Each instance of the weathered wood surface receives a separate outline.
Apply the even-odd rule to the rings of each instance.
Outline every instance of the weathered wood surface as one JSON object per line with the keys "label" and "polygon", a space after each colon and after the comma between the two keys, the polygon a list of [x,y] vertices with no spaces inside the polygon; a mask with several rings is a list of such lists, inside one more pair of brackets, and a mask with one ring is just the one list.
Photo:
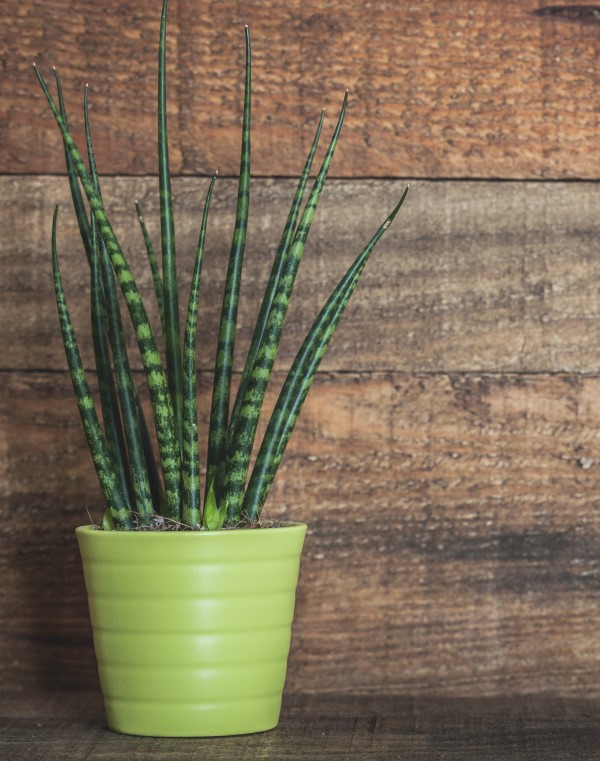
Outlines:
{"label": "weathered wood surface", "polygon": [[[600,21],[596,5],[515,0],[448,0],[416,3],[405,0],[383,0],[374,4],[313,0],[209,0],[173,0],[170,10],[169,69],[171,83],[170,126],[173,171],[186,174],[237,173],[239,153],[244,23],[251,25],[254,51],[254,164],[256,173],[268,176],[297,173],[322,106],[329,108],[329,128],[346,88],[352,93],[348,121],[333,171],[337,176],[494,177],[598,178],[600,171],[597,88]],[[99,6],[86,0],[4,0],[0,5],[0,57],[4,80],[0,96],[0,173],[62,172],[61,142],[31,68],[34,59],[49,76],[52,64],[60,67],[72,113],[79,108],[83,84],[90,82],[98,155],[104,171],[116,174],[154,174],[156,59],[160,3],[143,0],[111,0]]]}
{"label": "weathered wood surface", "polygon": [[[600,371],[599,225],[600,185],[593,183],[414,182],[403,209],[374,254],[321,367],[329,371],[477,371],[596,372]],[[49,247],[51,219],[55,201],[63,204],[59,230],[59,249],[70,308],[83,345],[89,345],[87,298],[74,298],[75,288],[87,288],[88,270],[71,213],[66,181],[58,178],[0,177],[0,229],[0,263],[4,287],[0,307],[0,369],[63,369],[65,365],[52,289]],[[403,181],[333,181],[324,194],[299,273],[280,352],[280,367],[287,367],[328,293],[406,187]],[[257,180],[253,183],[250,231],[244,272],[238,347],[245,350],[295,185],[287,180]],[[232,232],[236,185],[234,180],[219,181],[213,199],[202,285],[200,364],[205,370],[213,367],[214,343],[206,337],[216,335],[223,281]],[[105,186],[115,223],[149,306],[155,302],[132,200],[140,198],[155,242],[159,237],[156,180],[147,178],[107,179]],[[175,182],[180,283],[188,285],[207,180],[182,178]],[[182,289],[182,304],[187,303],[187,291]]]}
{"label": "weathered wood surface", "polygon": [[404,758],[413,761],[483,761],[596,761],[600,742],[599,704],[597,700],[564,700],[553,697],[531,696],[524,698],[417,699],[408,697],[288,696],[284,701],[280,725],[272,732],[240,737],[193,739],[148,738],[119,735],[105,728],[99,695],[88,692],[52,694],[44,699],[8,694],[0,707],[1,734],[0,752],[6,761],[112,761],[134,757],[157,761],[246,761],[250,759],[298,761],[369,759],[376,761],[397,761]]}
{"label": "weathered wood surface", "polygon": [[[370,264],[322,367],[275,485],[268,512],[309,522],[289,671],[289,707],[279,734],[210,745],[210,757],[318,758],[360,752],[364,757],[461,758],[597,757],[596,705],[580,703],[433,703],[432,695],[486,696],[551,691],[563,696],[600,697],[600,517],[600,338],[598,184],[570,183],[414,181],[407,203]],[[344,88],[351,90],[350,111],[332,173],[339,178],[325,192],[299,278],[278,367],[278,382],[326,295],[404,189],[403,178],[599,178],[597,86],[600,16],[595,6],[539,2],[385,2],[369,4],[288,0],[196,3],[172,0],[170,36],[170,130],[173,170],[184,175],[238,172],[243,23],[251,23],[255,55],[253,152],[255,180],[238,343],[244,350],[295,183],[279,177],[298,174],[321,106],[328,105],[328,132]],[[96,6],[82,0],[5,0],[0,6],[0,58],[5,74],[0,95],[0,265],[3,277],[0,304],[0,493],[3,529],[0,538],[0,677],[7,688],[30,694],[98,685],[73,527],[101,514],[100,499],[65,372],[50,281],[49,240],[53,204],[62,202],[59,246],[68,295],[86,284],[87,272],[72,222],[65,179],[43,175],[63,172],[60,140],[30,69],[34,58],[48,74],[53,63],[60,64],[68,102],[78,107],[84,82],[91,81],[92,115],[101,172],[139,176],[105,180],[105,193],[147,299],[153,298],[131,202],[138,197],[157,238],[157,189],[154,174],[154,96],[158,9],[138,0]],[[98,729],[98,699],[83,701],[78,725],[67,697],[62,713],[43,708],[41,727],[31,730],[34,704],[15,703],[8,723],[12,757],[37,758],[201,755],[207,749],[111,736]],[[204,276],[201,377],[204,423],[214,335],[233,222],[235,181],[223,179],[215,192]],[[175,183],[182,283],[188,283],[206,180],[181,177]],[[301,698],[300,692],[369,694],[367,701]],[[87,303],[69,299],[84,344]],[[427,702],[382,702],[377,695],[421,695]]]}
{"label": "weathered wood surface", "polygon": [[[600,696],[600,476],[600,378],[569,376],[348,374],[320,374],[301,415],[267,509],[267,515],[308,521],[310,529],[303,561],[288,681],[289,692],[307,692],[439,695],[486,695],[551,691],[564,696]],[[0,632],[1,674],[5,684],[32,691],[97,684],[85,599],[73,527],[101,514],[100,498],[66,375],[62,373],[5,373],[1,391],[0,485],[4,518],[0,543],[0,610],[5,611]],[[202,427],[205,431],[208,378],[201,375]]]}

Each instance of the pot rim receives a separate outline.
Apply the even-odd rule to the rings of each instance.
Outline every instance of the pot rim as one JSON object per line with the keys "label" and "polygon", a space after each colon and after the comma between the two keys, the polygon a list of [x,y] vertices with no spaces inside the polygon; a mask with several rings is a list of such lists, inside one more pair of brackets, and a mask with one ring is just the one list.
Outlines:
{"label": "pot rim", "polygon": [[146,540],[150,537],[172,537],[176,536],[189,537],[195,536],[204,538],[205,542],[210,537],[222,537],[228,535],[234,536],[242,534],[250,534],[254,532],[260,535],[263,531],[274,530],[293,533],[300,531],[306,531],[308,527],[306,523],[298,521],[285,521],[280,524],[271,526],[267,525],[263,526],[251,527],[224,528],[215,530],[118,530],[106,531],[96,525],[83,525],[75,528],[75,534],[102,536],[114,538],[119,537],[126,537],[130,538],[143,536]]}

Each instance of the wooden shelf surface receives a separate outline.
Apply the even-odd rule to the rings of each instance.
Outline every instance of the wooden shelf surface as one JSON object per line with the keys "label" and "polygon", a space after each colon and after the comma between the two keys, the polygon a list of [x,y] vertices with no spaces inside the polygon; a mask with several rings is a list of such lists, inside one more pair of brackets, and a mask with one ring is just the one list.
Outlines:
{"label": "wooden shelf surface", "polygon": [[546,695],[484,698],[423,698],[366,696],[286,695],[279,728],[263,734],[225,738],[191,739],[148,738],[118,735],[105,727],[100,695],[96,692],[70,692],[47,695],[5,695],[1,704],[0,758],[6,761],[25,759],[29,761],[114,761],[118,759],[132,759],[180,761],[248,761],[270,759],[281,761],[308,761],[324,759],[375,759],[385,761],[394,759],[459,761],[551,761],[597,759],[600,742],[600,700],[563,699]]}

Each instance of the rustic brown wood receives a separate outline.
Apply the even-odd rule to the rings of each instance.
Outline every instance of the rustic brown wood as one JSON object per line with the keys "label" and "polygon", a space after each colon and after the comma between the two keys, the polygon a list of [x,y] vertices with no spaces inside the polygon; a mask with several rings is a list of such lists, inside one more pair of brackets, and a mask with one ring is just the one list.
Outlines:
{"label": "rustic brown wood", "polygon": [[598,701],[561,699],[537,696],[485,699],[431,699],[336,696],[288,696],[284,701],[279,727],[271,732],[241,737],[193,739],[146,738],[118,735],[105,728],[98,695],[87,692],[54,694],[44,699],[10,695],[3,701],[0,714],[3,728],[0,744],[2,757],[11,761],[109,761],[134,757],[157,761],[188,761],[192,759],[210,759],[214,761],[242,761],[252,758],[276,761],[313,761],[317,759],[392,761],[409,757],[413,761],[483,761],[567,761],[596,761],[600,738]]}
{"label": "rustic brown wood", "polygon": [[[288,681],[289,692],[311,692],[437,695],[487,695],[551,691],[564,696],[600,696],[599,569],[600,378],[569,375],[415,375],[373,374],[320,374],[289,445],[266,515],[307,521],[310,529],[303,561]],[[3,373],[0,420],[0,484],[4,517],[0,545],[1,675],[5,684],[32,691],[97,685],[86,606],[73,528],[87,521],[86,508],[96,518],[101,515],[100,497],[65,373]],[[206,426],[208,376],[201,375],[202,429]]]}
{"label": "rustic brown wood", "polygon": [[[350,114],[333,170],[337,176],[496,177],[597,178],[600,174],[597,85],[600,23],[595,7],[567,1],[559,7],[547,1],[493,0],[416,3],[405,0],[381,0],[375,4],[312,0],[214,0],[204,3],[181,0],[171,3],[169,40],[170,132],[174,172],[188,174],[237,173],[243,56],[243,24],[251,24],[254,50],[254,164],[256,173],[269,176],[298,173],[321,107],[329,107],[329,129],[346,87],[351,93]],[[62,172],[61,143],[30,67],[35,59],[49,76],[51,64],[60,67],[72,113],[78,112],[84,82],[90,82],[99,163],[109,174],[155,173],[155,90],[159,5],[141,0],[111,0],[100,7],[83,0],[3,0],[0,9],[0,53],[4,78],[0,101],[0,173]],[[74,121],[81,136],[80,118]]]}
{"label": "rustic brown wood", "polygon": [[[154,300],[132,204],[140,198],[155,241],[158,237],[155,143],[155,82],[159,3],[111,0],[101,6],[81,0],[4,0],[0,5],[0,229],[0,521],[0,684],[0,757],[8,759],[275,759],[351,758],[396,759],[597,759],[599,746],[600,622],[600,323],[598,235],[599,184],[532,182],[541,178],[597,180],[600,174],[597,73],[600,38],[599,7],[541,0],[346,3],[299,0],[171,0],[169,42],[171,160],[176,175],[220,173],[209,230],[200,343],[201,418],[206,423],[215,334],[235,204],[242,94],[243,23],[251,25],[254,54],[253,192],[238,345],[243,355],[295,184],[321,108],[328,106],[327,139],[346,86],[350,89],[350,109],[328,187],[321,202],[292,305],[268,408],[296,349],[331,287],[401,194],[407,177],[415,178],[406,206],[378,249],[342,322],[297,426],[266,511],[268,516],[308,521],[282,725],[266,735],[201,742],[128,738],[105,731],[74,527],[102,514],[101,499],[76,413],[59,338],[49,267],[50,222],[55,201],[62,203],[59,246],[71,309],[89,361],[86,299],[74,298],[77,287],[87,292],[87,269],[70,215],[64,171],[60,138],[30,68],[34,58],[48,76],[59,65],[77,140],[82,141],[81,88],[89,80],[97,155],[102,173],[120,176],[104,181],[105,198],[149,304]],[[207,179],[188,176],[174,180],[181,281],[188,284]],[[498,698],[513,693],[554,693],[557,697]]]}
{"label": "rustic brown wood", "polygon": [[[327,371],[562,371],[597,372],[600,368],[600,325],[598,233],[599,185],[594,183],[446,183],[414,182],[402,211],[374,254],[323,362]],[[57,178],[0,177],[0,229],[0,259],[4,290],[0,305],[0,369],[61,369],[65,367],[51,282],[49,239],[54,202],[60,201],[59,249],[70,306],[83,346],[89,346],[87,297],[76,297],[75,288],[87,288],[88,270],[73,220],[65,181]],[[333,181],[324,194],[299,273],[281,348],[280,367],[287,367],[328,293],[405,188],[402,181]],[[294,187],[290,180],[256,180],[253,186],[249,239],[244,274],[238,346],[246,348]],[[235,204],[235,180],[222,180],[215,191],[203,275],[199,361],[202,368],[212,369],[224,273],[229,251]],[[132,200],[141,199],[155,242],[159,237],[156,180],[118,178],[104,183],[116,225],[150,307],[154,297]],[[175,182],[179,268],[185,305],[207,180],[183,178]]]}

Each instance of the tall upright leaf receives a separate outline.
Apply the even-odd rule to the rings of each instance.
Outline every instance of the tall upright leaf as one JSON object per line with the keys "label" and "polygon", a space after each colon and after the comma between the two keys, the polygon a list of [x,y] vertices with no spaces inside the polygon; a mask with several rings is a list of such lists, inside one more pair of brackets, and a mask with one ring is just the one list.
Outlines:
{"label": "tall upright leaf", "polygon": [[127,500],[119,485],[119,479],[113,467],[108,449],[98,419],[94,404],[87,381],[65,298],[58,262],[56,235],[58,212],[58,205],[54,213],[52,229],[52,259],[54,286],[61,330],[71,378],[84,430],[92,458],[106,503],[116,527],[120,529],[131,529],[134,524],[131,512],[127,506]]}
{"label": "tall upright leaf", "polygon": [[184,524],[191,526],[200,525],[201,511],[200,474],[196,385],[196,340],[199,291],[207,223],[211,197],[216,177],[216,172],[209,186],[204,207],[188,305],[184,341],[184,396],[183,413],[183,469],[184,503],[182,514]]}
{"label": "tall upright leaf", "polygon": [[293,362],[272,414],[251,476],[241,512],[244,519],[255,520],[259,516],[301,409],[330,340],[374,248],[397,214],[407,195],[408,187],[394,209],[352,264],[321,310]]}
{"label": "tall upright leaf", "polygon": [[250,151],[251,85],[251,54],[249,28],[245,27],[246,45],[246,58],[241,158],[235,228],[230,255],[223,299],[214,376],[209,435],[209,442],[207,462],[207,487],[213,482],[218,505],[222,496],[222,484],[227,448],[227,433],[230,399],[231,380],[240,286],[249,212],[250,180]]}
{"label": "tall upright leaf", "polygon": [[164,337],[168,381],[174,412],[178,439],[181,447],[182,439],[183,389],[182,360],[180,332],[174,223],[168,148],[166,88],[166,32],[168,0],[163,0],[160,34],[158,76],[158,136],[159,184],[163,281]]}

